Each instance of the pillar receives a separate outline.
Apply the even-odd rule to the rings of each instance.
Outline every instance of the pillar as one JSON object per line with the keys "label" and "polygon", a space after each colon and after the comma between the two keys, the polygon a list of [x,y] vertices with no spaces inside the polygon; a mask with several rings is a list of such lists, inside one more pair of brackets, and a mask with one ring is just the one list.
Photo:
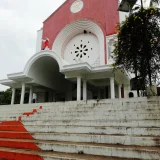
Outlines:
{"label": "pillar", "polygon": [[15,97],[16,89],[14,88],[12,88],[12,96],[11,101],[11,105],[13,105],[15,101]]}
{"label": "pillar", "polygon": [[25,83],[22,83],[21,95],[20,104],[23,104],[24,103],[25,91]]}
{"label": "pillar", "polygon": [[81,77],[77,77],[77,101],[80,101],[81,99]]}
{"label": "pillar", "polygon": [[110,87],[111,99],[115,99],[115,91],[114,78],[112,76],[110,79]]}
{"label": "pillar", "polygon": [[121,98],[121,85],[118,85],[118,90],[119,98]]}
{"label": "pillar", "polygon": [[33,90],[32,86],[30,86],[29,99],[29,104],[31,104],[33,99]]}
{"label": "pillar", "polygon": [[83,80],[83,101],[87,101],[87,81],[85,80]]}

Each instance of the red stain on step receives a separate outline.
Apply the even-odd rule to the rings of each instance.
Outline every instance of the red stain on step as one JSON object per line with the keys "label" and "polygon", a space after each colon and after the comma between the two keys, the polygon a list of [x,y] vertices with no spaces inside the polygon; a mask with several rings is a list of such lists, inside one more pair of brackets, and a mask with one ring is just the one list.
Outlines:
{"label": "red stain on step", "polygon": [[[23,124],[19,121],[5,121],[0,124],[0,138],[5,138],[2,140],[0,140],[0,147],[4,147],[20,149],[28,149],[37,150],[41,150],[37,145],[32,142],[28,141],[19,141],[15,139],[25,139],[34,140],[34,139],[30,134],[25,128]],[[14,159],[18,160],[22,160],[23,157],[23,160],[31,160],[35,158],[36,160],[36,155],[21,154],[17,153],[12,153],[5,151],[0,151],[0,158]],[[37,158],[38,158],[41,160],[42,160],[42,158],[38,156]],[[5,139],[6,138],[8,139]]]}
{"label": "red stain on step", "polygon": [[5,140],[0,140],[0,146],[3,147],[13,148],[20,149],[26,149],[35,150],[39,150],[41,149],[32,142],[24,142],[18,141],[14,140],[16,141],[7,140],[3,139]]}
{"label": "red stain on step", "polygon": [[5,160],[43,160],[43,158],[39,157],[41,156],[28,154],[22,153],[17,153],[4,151],[0,151],[0,158],[3,158]]}
{"label": "red stain on step", "polygon": [[25,112],[22,114],[28,116],[32,115],[37,112],[37,109],[33,109],[33,111],[31,112]]}
{"label": "red stain on step", "polygon": [[18,118],[18,121],[21,121],[22,119],[22,117],[20,115]]}
{"label": "red stain on step", "polygon": [[42,105],[41,107],[40,105],[39,109],[43,109]]}

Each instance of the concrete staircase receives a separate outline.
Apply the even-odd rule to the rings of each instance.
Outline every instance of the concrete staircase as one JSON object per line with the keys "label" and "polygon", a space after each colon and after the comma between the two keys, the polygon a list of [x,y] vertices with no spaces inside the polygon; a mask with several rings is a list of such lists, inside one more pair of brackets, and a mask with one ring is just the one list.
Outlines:
{"label": "concrete staircase", "polygon": [[[133,159],[160,160],[160,97],[153,97],[149,99],[145,98],[122,99],[94,101],[82,102],[51,103],[24,105],[4,106],[0,106],[0,121],[2,122],[0,125],[0,158],[9,160],[13,159],[40,160],[94,160],[118,160]],[[42,105],[42,109],[38,108]]]}

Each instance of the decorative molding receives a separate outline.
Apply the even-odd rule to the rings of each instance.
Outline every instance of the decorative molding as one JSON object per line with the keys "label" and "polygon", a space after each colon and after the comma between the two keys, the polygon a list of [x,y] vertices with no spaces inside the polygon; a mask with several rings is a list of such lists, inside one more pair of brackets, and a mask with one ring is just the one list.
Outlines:
{"label": "decorative molding", "polygon": [[73,22],[62,29],[62,30],[58,35],[55,40],[52,47],[52,50],[58,54],[63,58],[64,56],[64,52],[67,45],[72,38],[79,34],[83,33],[84,31],[85,30],[92,33],[93,34],[98,38],[100,50],[99,52],[100,58],[100,65],[104,65],[105,63],[104,54],[105,56],[105,52],[104,45],[105,47],[104,40],[104,34],[100,26],[94,22],[90,20],[84,19],[86,20],[80,20]]}

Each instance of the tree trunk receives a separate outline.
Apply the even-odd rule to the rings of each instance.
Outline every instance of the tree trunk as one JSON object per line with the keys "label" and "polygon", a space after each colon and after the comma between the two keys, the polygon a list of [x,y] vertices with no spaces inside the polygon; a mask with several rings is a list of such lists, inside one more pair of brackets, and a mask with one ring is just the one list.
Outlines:
{"label": "tree trunk", "polygon": [[141,8],[143,8],[143,0],[141,0]]}

